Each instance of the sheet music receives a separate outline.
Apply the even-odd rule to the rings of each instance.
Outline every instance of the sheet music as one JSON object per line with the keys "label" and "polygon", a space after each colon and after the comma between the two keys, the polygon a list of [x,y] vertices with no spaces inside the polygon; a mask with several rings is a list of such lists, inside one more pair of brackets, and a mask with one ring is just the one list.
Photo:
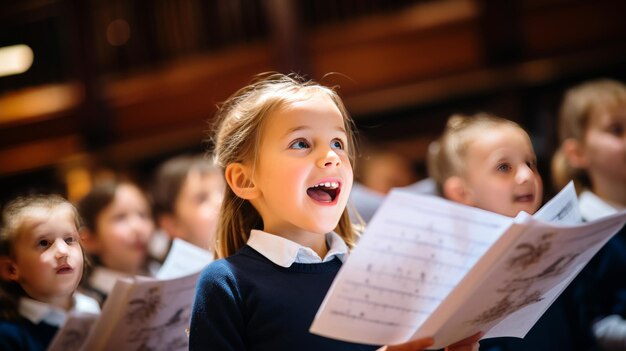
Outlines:
{"label": "sheet music", "polygon": [[[562,282],[542,296],[542,301],[537,303],[526,306],[511,314],[490,330],[483,338],[499,336],[524,337],[533,326],[530,316],[537,315],[542,315],[585,266],[581,266],[571,271],[570,275],[564,278]],[[573,225],[582,223],[582,217],[579,210],[578,203],[578,198],[575,189],[574,184],[571,180],[557,195],[543,206],[538,212],[533,215],[534,218],[548,222]],[[515,330],[515,334],[510,332]]]}
{"label": "sheet music", "polygon": [[207,264],[213,261],[213,253],[198,247],[179,238],[175,238],[168,254],[162,266],[155,276],[159,279],[169,279],[181,277],[193,273],[201,271]]}
{"label": "sheet music", "polygon": [[311,328],[312,332],[340,339],[376,344],[396,343],[406,341],[456,285],[475,262],[511,223],[512,219],[482,210],[459,205],[433,196],[422,196],[415,202],[415,196],[395,189],[390,194],[370,223],[369,227],[335,281],[320,310]]}
{"label": "sheet music", "polygon": [[[493,327],[484,335],[483,339],[494,337],[524,337],[530,330],[534,324],[529,324],[528,321],[532,320],[532,316],[539,314],[542,315],[571,282],[571,279],[565,279],[565,280],[549,291],[543,296],[543,303],[532,304],[521,308],[505,318],[499,323]],[[574,274],[572,278],[576,278]]]}
{"label": "sheet music", "polygon": [[551,223],[524,213],[514,219],[447,201],[436,197],[408,194],[393,190],[372,220],[360,242],[340,271],[320,308],[311,328],[311,332],[342,340],[375,344],[399,343],[419,337],[434,336],[436,341],[434,348],[440,348],[481,331],[493,336],[523,336],[562,291],[575,275],[626,221],[626,212],[585,224],[570,224],[576,222],[575,193],[572,188],[566,188],[539,216],[551,219]]}
{"label": "sheet music", "polygon": [[575,189],[574,184],[571,180],[559,193],[548,202],[538,211],[532,217],[548,222],[567,224],[578,224],[583,222],[579,208],[577,195]]}
{"label": "sheet music", "polygon": [[168,280],[158,280],[154,279],[133,281],[119,280],[104,305],[101,316],[93,328],[82,350],[109,350],[113,351],[126,350],[150,350],[157,351],[188,350],[187,330],[190,320],[192,304],[194,299],[196,281],[200,272],[179,278]]}
{"label": "sheet music", "polygon": [[78,312],[70,312],[68,315],[66,320],[53,339],[47,349],[47,351],[76,351],[80,349],[86,339],[90,329],[97,319],[99,315],[94,313]]}
{"label": "sheet music", "polygon": [[[533,324],[528,323],[528,315],[542,315],[576,276],[585,267],[580,267],[580,269],[576,269],[557,286],[542,296],[543,300],[541,303],[532,304],[521,309],[513,313],[491,329],[484,337],[487,338],[495,336],[512,336],[516,337],[525,336]],[[579,210],[578,199],[573,182],[571,180],[559,193],[542,207],[538,212],[533,215],[534,218],[549,222],[565,224],[577,224],[582,223],[582,217]],[[509,335],[510,330],[520,331],[515,335]]]}
{"label": "sheet music", "polygon": [[[454,317],[441,324],[424,325],[413,337],[432,335],[438,340],[453,342],[480,331],[489,331],[488,336],[508,336],[523,337],[526,333],[566,286],[563,282],[569,283],[601,247],[623,226],[626,219],[626,211],[620,215],[589,223],[568,227],[545,223],[529,216],[529,222],[524,224],[514,224],[510,230],[521,229],[515,242],[502,251],[501,259],[496,263],[491,265],[491,270],[474,284],[461,284],[449,297],[464,296],[463,302],[454,306]],[[498,324],[497,333],[489,330]],[[503,321],[508,314],[516,315]],[[473,270],[468,274],[468,278],[474,274]]]}

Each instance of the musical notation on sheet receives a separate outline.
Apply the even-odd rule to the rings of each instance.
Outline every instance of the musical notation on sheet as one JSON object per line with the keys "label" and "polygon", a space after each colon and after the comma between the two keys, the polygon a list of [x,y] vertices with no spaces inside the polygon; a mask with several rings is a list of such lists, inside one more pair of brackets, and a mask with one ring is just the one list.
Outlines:
{"label": "musical notation on sheet", "polygon": [[[330,313],[350,321],[350,326],[356,323],[374,325],[391,330],[397,334],[411,335],[417,326],[423,322],[458,283],[466,273],[491,245],[506,226],[510,224],[511,218],[496,216],[499,220],[481,220],[482,210],[472,209],[467,213],[456,213],[455,209],[442,201],[437,208],[416,202],[410,197],[404,198],[399,194],[397,201],[383,210],[395,213],[391,220],[374,221],[359,244],[359,251],[355,251],[349,259],[356,268],[337,292],[337,298],[330,308]],[[376,216],[386,216],[380,213]]]}
{"label": "musical notation on sheet", "polygon": [[530,328],[589,260],[625,224],[626,212],[587,223],[581,223],[575,190],[570,183],[534,216],[522,212],[514,219],[433,197],[393,191],[375,215],[365,233],[334,281],[310,329],[313,333],[344,340],[375,344],[399,343],[415,338],[429,336],[435,337],[435,349],[482,331],[487,333],[486,337],[503,336],[523,337]]}

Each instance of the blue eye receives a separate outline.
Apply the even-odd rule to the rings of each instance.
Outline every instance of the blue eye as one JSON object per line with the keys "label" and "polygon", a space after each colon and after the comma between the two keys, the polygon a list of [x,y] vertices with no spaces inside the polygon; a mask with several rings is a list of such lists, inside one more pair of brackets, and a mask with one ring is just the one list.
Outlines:
{"label": "blue eye", "polygon": [[65,239],[65,241],[68,245],[72,245],[71,244],[76,242],[76,239],[73,237],[69,237]]}
{"label": "blue eye", "polygon": [[344,149],[344,145],[343,141],[339,139],[336,139],[331,142],[331,147],[335,149],[343,150]]}
{"label": "blue eye", "polygon": [[298,139],[290,144],[289,147],[289,148],[294,149],[305,149],[309,148],[309,144],[306,140],[300,139]]}
{"label": "blue eye", "polygon": [[511,170],[513,168],[507,163],[502,163],[497,166],[497,171],[502,172],[507,172]]}
{"label": "blue eye", "polygon": [[50,244],[50,242],[49,241],[45,239],[42,239],[38,241],[37,244],[38,247],[47,248]]}

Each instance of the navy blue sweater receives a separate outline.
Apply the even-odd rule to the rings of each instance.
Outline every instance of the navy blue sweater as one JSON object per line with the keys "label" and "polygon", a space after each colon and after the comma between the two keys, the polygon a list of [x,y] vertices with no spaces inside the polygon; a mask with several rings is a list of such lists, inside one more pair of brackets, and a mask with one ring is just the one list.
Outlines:
{"label": "navy blue sweater", "polygon": [[602,350],[596,343],[591,331],[591,326],[597,321],[609,315],[616,314],[626,319],[626,227],[623,227],[593,258],[574,281],[571,286],[572,294],[577,305],[576,314],[573,319],[578,323],[578,344],[585,343],[585,348],[580,350]]}
{"label": "navy blue sweater", "polygon": [[45,351],[59,328],[42,322],[36,325],[25,319],[21,319],[18,321],[0,321],[0,350],[5,351]]}
{"label": "navy blue sweater", "polygon": [[314,264],[302,264],[294,263],[290,268],[283,268],[273,263],[249,246],[245,246],[236,253],[228,258],[215,261],[204,269],[197,283],[196,293],[191,320],[189,350],[273,350],[277,351],[284,350],[314,351],[327,350],[375,350],[377,346],[352,344],[311,334],[308,330],[318,309],[341,265],[341,261],[337,258],[329,262]]}

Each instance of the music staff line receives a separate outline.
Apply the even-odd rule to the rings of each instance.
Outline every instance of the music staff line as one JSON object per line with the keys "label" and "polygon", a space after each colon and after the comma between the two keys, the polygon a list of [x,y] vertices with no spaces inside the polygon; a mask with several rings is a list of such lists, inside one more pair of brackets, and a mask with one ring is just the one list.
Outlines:
{"label": "music staff line", "polygon": [[398,204],[401,205],[400,209],[403,210],[407,208],[412,208],[415,210],[410,210],[411,213],[420,213],[426,218],[438,217],[442,218],[446,221],[450,221],[451,218],[455,221],[464,222],[473,225],[483,226],[491,229],[500,227],[500,225],[494,222],[477,220],[473,217],[468,218],[452,214],[448,211],[438,211],[434,210],[430,207],[422,205],[416,202],[406,201],[401,201],[403,202]]}
{"label": "music staff line", "polygon": [[350,303],[360,303],[369,306],[386,309],[396,310],[405,313],[409,313],[421,315],[428,315],[433,311],[420,310],[412,309],[400,306],[376,302],[366,299],[355,299],[348,296],[338,295],[338,298],[348,301]]}
{"label": "music staff line", "polygon": [[[469,235],[465,232],[455,231],[447,231],[436,227],[432,225],[418,225],[411,223],[407,223],[403,221],[399,220],[386,220],[385,223],[393,226],[398,227],[398,231],[416,231],[418,230],[423,231],[423,234],[440,234],[446,237],[451,237],[456,242],[460,241],[479,246],[487,246],[491,244],[491,242],[480,240],[480,237],[473,237]],[[393,238],[399,239],[401,238],[394,236],[390,236]]]}
{"label": "music staff line", "polygon": [[[451,252],[456,254],[460,256],[475,258],[479,257],[480,255],[473,253],[465,251],[447,247],[443,245],[421,240],[417,239],[403,237],[399,237],[391,235],[385,234],[378,234],[378,237],[388,239],[390,239],[403,242],[407,242],[417,246],[424,246],[440,250],[441,251]],[[479,245],[474,242],[467,245]],[[487,247],[487,245],[481,243],[480,246]],[[424,234],[430,234],[429,232]]]}
{"label": "music staff line", "polygon": [[437,302],[443,301],[438,297],[428,296],[421,294],[403,290],[394,289],[392,288],[364,283],[351,280],[347,280],[346,284],[377,291],[382,292],[389,293],[409,297],[415,299],[422,299]]}
{"label": "music staff line", "polygon": [[[409,275],[399,274],[389,272],[381,270],[373,270],[370,268],[368,268],[367,271],[374,275],[378,275],[393,279],[404,281],[411,283],[417,283],[449,289],[452,289],[454,286],[454,284],[447,284],[442,282],[438,282],[431,280],[427,280],[421,277],[415,278]],[[420,274],[425,275],[425,272]]]}
{"label": "music staff line", "polygon": [[334,315],[338,315],[349,319],[358,320],[364,322],[392,327],[396,327],[414,330],[418,325],[407,325],[392,321],[384,321],[376,319],[368,318],[364,316],[352,314],[344,311],[333,310],[329,312]]}
{"label": "music staff line", "polygon": [[411,254],[395,251],[393,251],[388,248],[384,249],[380,249],[379,247],[372,247],[366,246],[366,250],[382,255],[390,255],[396,257],[403,257],[411,260],[423,262],[430,264],[434,264],[438,265],[463,272],[467,271],[467,269],[472,265],[463,266],[450,263],[431,258],[427,258]]}

